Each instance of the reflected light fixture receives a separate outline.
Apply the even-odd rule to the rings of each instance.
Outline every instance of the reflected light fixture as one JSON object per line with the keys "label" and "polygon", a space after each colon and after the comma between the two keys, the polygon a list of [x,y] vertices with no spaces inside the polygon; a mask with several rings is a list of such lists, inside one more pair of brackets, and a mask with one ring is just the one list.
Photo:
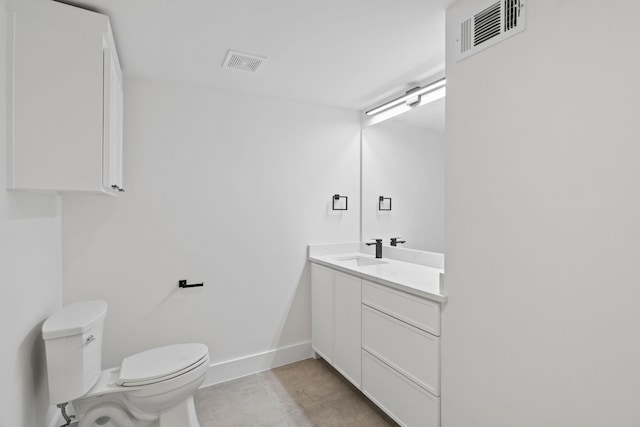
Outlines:
{"label": "reflected light fixture", "polygon": [[424,105],[435,101],[444,97],[446,93],[446,79],[442,78],[422,87],[417,87],[407,91],[405,95],[396,98],[365,112],[366,116],[375,116],[383,113],[388,118],[402,113],[414,107]]}

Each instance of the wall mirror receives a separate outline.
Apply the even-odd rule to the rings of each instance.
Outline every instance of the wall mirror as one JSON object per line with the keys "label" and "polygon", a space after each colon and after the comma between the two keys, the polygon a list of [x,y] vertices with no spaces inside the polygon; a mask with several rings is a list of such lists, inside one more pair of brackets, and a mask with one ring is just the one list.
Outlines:
{"label": "wall mirror", "polygon": [[361,193],[362,201],[362,219],[361,228],[363,242],[375,238],[384,238],[384,245],[389,245],[391,237],[400,237],[406,242],[397,246],[405,248],[440,253],[444,253],[444,163],[445,97],[434,102],[415,108],[394,118],[363,128],[361,157],[362,167]]}

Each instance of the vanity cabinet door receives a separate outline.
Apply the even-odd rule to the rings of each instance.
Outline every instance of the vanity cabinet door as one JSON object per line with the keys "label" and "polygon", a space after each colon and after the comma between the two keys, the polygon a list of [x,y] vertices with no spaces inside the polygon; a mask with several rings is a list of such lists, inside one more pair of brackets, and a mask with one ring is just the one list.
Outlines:
{"label": "vanity cabinet door", "polygon": [[362,302],[370,307],[380,311],[432,334],[436,336],[440,336],[440,304],[412,295],[364,280],[362,292]]}
{"label": "vanity cabinet door", "polygon": [[435,336],[369,307],[364,305],[362,315],[362,348],[416,383],[436,396],[440,396],[440,338]]}
{"label": "vanity cabinet door", "polygon": [[312,344],[314,351],[328,362],[332,364],[333,356],[333,330],[334,326],[333,321],[333,304],[334,298],[333,287],[333,282],[334,272],[327,268],[313,263],[311,266],[312,281],[311,285],[312,289]]}
{"label": "vanity cabinet door", "polygon": [[440,398],[430,393],[380,360],[363,350],[362,355],[362,363],[363,377],[362,392],[392,418],[402,426],[409,427],[440,427]]}
{"label": "vanity cabinet door", "polygon": [[334,314],[335,318],[334,337],[334,367],[340,372],[359,389],[361,384],[361,279],[335,271],[335,284],[334,288],[335,296]]}

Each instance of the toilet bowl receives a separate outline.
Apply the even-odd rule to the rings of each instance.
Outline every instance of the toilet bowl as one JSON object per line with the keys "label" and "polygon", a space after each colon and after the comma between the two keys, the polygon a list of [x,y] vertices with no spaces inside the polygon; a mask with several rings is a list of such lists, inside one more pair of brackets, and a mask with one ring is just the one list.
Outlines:
{"label": "toilet bowl", "polygon": [[78,427],[199,427],[192,395],[204,381],[209,363],[208,348],[203,344],[195,343],[171,345],[152,349],[124,358],[119,367],[101,370],[101,350],[103,325],[106,314],[106,303],[102,301],[89,301],[68,306],[49,318],[43,326],[48,373],[50,401],[55,404],[71,402],[78,415],[79,422]]}

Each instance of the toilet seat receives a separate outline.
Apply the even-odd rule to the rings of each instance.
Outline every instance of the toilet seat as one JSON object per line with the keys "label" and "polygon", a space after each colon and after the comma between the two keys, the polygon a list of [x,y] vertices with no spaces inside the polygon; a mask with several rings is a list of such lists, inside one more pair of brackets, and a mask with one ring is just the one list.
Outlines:
{"label": "toilet seat", "polygon": [[123,359],[118,380],[116,384],[123,387],[138,387],[163,382],[182,375],[195,369],[200,366],[208,360],[208,350],[205,345],[196,343],[171,345],[156,348],[132,355]]}

